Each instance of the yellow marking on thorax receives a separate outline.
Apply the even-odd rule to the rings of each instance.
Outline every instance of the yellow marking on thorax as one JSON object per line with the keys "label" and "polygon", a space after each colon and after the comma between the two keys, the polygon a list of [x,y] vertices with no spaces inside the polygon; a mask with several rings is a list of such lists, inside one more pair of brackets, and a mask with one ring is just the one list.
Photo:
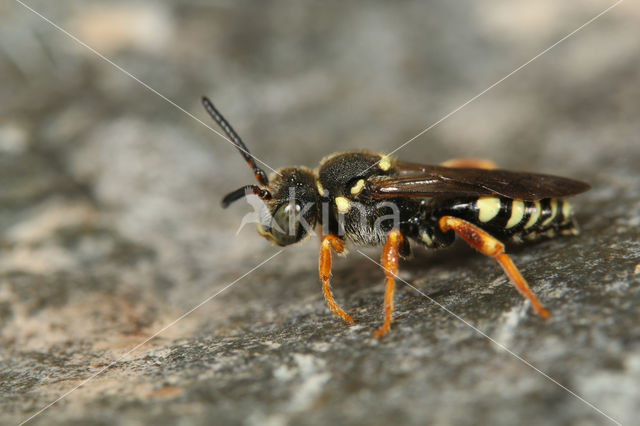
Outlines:
{"label": "yellow marking on thorax", "polygon": [[385,155],[381,155],[381,160],[379,160],[378,164],[379,168],[383,171],[388,171],[391,167],[391,158]]}
{"label": "yellow marking on thorax", "polygon": [[571,217],[572,213],[572,208],[571,204],[567,201],[566,200],[562,200],[562,211],[563,219],[562,224],[564,224],[568,222]]}
{"label": "yellow marking on thorax", "polygon": [[541,208],[539,200],[535,200],[534,203],[534,210],[529,218],[529,219],[523,228],[527,229],[531,227],[536,223],[540,216],[541,211],[540,213]]}
{"label": "yellow marking on thorax", "polygon": [[479,212],[478,217],[481,222],[487,222],[493,219],[499,213],[501,204],[500,203],[500,199],[495,197],[480,197],[476,202]]}
{"label": "yellow marking on thorax", "polygon": [[557,200],[555,199],[551,199],[550,201],[551,213],[549,217],[540,225],[542,226],[547,226],[555,217],[557,213]]}
{"label": "yellow marking on thorax", "polygon": [[360,193],[364,187],[365,182],[364,179],[359,179],[356,184],[351,187],[350,192],[352,195],[356,195]]}
{"label": "yellow marking on thorax", "polygon": [[350,209],[351,205],[351,201],[345,197],[336,197],[335,200],[336,207],[338,211],[338,212],[343,214],[348,212]]}
{"label": "yellow marking on thorax", "polygon": [[322,185],[318,179],[316,182],[316,185],[319,193],[321,196],[324,195],[324,189]]}
{"label": "yellow marking on thorax", "polygon": [[507,229],[511,228],[515,226],[521,222],[524,216],[525,210],[524,202],[521,200],[513,200],[512,203],[511,216],[509,220],[506,225]]}

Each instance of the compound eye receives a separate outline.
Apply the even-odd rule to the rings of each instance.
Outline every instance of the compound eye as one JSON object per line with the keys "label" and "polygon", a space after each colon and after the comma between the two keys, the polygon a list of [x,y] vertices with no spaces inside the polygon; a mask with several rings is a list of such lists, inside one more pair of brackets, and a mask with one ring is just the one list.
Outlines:
{"label": "compound eye", "polygon": [[276,211],[273,215],[273,221],[271,229],[271,234],[280,245],[287,245],[297,242],[300,238],[299,232],[298,232],[301,225],[300,221],[301,207],[298,202],[293,203],[289,202],[278,207]]}

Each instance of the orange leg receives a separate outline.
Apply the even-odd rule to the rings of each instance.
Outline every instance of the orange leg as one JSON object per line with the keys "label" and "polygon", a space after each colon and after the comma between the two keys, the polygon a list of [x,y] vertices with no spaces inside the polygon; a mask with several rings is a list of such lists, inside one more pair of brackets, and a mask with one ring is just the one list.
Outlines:
{"label": "orange leg", "polygon": [[386,280],[386,284],[384,302],[384,322],[382,326],[373,333],[373,337],[380,338],[384,336],[390,329],[390,325],[392,317],[393,307],[393,302],[395,287],[395,277],[398,271],[399,251],[404,239],[399,230],[392,230],[387,236],[387,240],[383,249],[381,260],[381,264],[384,269]]}
{"label": "orange leg", "polygon": [[504,252],[504,244],[499,241],[481,229],[470,223],[461,219],[449,216],[444,216],[439,219],[439,227],[445,232],[452,230],[458,235],[466,241],[469,245],[483,254],[494,258],[499,264],[515,287],[531,304],[540,317],[547,319],[550,314],[540,303],[529,287],[527,283],[511,260]]}
{"label": "orange leg", "polygon": [[333,297],[330,284],[331,268],[331,249],[335,250],[337,254],[344,252],[344,241],[335,235],[326,235],[322,238],[321,245],[319,263],[319,273],[322,284],[322,288],[325,299],[333,315],[337,316],[349,324],[353,323],[354,319],[349,315],[338,305]]}
{"label": "orange leg", "polygon": [[497,165],[493,161],[485,159],[469,158],[459,158],[455,159],[451,159],[440,164],[445,167],[462,168],[467,168],[490,169],[496,169]]}

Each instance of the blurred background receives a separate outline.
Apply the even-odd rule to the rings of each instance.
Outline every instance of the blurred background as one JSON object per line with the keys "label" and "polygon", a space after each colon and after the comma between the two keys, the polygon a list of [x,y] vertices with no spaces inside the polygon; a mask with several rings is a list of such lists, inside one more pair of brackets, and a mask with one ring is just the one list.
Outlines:
{"label": "blurred background", "polygon": [[[19,423],[114,360],[116,365],[33,420],[42,424],[208,423],[212,421],[252,424],[385,423],[392,420],[416,424],[609,424],[610,420],[519,362],[405,287],[399,292],[398,320],[390,337],[379,344],[368,337],[381,318],[382,273],[358,253],[338,262],[333,274],[337,298],[362,324],[348,329],[328,315],[317,280],[317,244],[313,241],[286,251],[142,347],[129,350],[278,251],[248,227],[235,234],[248,205],[242,202],[222,211],[220,198],[254,178],[233,146],[202,124],[216,128],[199,103],[202,94],[210,97],[243,138],[253,154],[273,168],[292,165],[315,167],[324,156],[339,150],[366,149],[388,153],[446,116],[606,9],[613,1],[351,1],[135,1],[32,1],[0,3],[0,368],[3,420]],[[481,329],[494,336],[619,421],[631,421],[640,403],[635,387],[640,379],[640,337],[638,333],[640,189],[640,5],[626,0],[393,154],[399,158],[435,164],[455,157],[488,157],[504,168],[560,174],[589,181],[594,189],[574,201],[584,232],[578,239],[553,241],[518,251],[515,259],[556,318],[545,325],[535,319],[492,264],[461,246],[443,254],[420,255],[401,275]]]}

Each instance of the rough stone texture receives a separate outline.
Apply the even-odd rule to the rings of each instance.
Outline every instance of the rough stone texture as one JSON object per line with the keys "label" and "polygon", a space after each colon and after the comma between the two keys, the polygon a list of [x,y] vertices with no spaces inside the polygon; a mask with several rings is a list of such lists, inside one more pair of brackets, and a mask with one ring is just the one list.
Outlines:
{"label": "rough stone texture", "polygon": [[[0,360],[0,424],[19,424],[90,377],[96,376],[29,422],[33,424],[389,424],[589,425],[614,423],[557,384],[561,384],[622,424],[635,424],[640,406],[640,102],[640,6],[628,0],[396,153],[399,157],[433,163],[460,156],[489,157],[506,167],[566,175],[589,181],[594,189],[574,200],[583,234],[512,249],[513,258],[553,316],[547,323],[535,317],[495,265],[463,246],[419,255],[402,265],[401,277],[459,317],[454,317],[408,286],[399,285],[393,331],[381,342],[369,338],[381,319],[382,271],[354,250],[334,265],[335,296],[359,323],[349,328],[329,316],[316,275],[317,243],[287,249],[143,345],[153,335],[278,251],[248,228],[235,232],[249,206],[241,202],[224,212],[219,206],[220,196],[252,179],[236,151],[219,137],[14,1],[0,5]],[[211,126],[198,101],[206,93],[218,104],[258,157],[274,167],[295,164],[313,165],[334,150],[362,148],[389,152],[603,10],[610,2],[313,2],[79,2],[35,2],[30,5]],[[502,350],[470,325],[510,350]]]}

